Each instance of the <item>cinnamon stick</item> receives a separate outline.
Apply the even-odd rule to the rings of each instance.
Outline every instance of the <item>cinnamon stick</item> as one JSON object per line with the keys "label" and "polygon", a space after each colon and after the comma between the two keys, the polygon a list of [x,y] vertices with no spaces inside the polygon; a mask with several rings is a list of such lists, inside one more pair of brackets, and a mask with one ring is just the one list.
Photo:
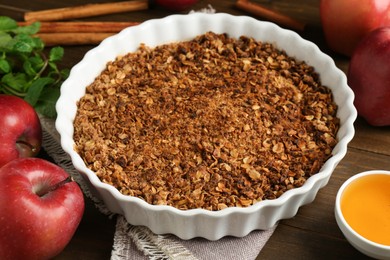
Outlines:
{"label": "cinnamon stick", "polygon": [[42,39],[46,46],[67,45],[96,45],[109,36],[113,35],[113,33],[39,33],[35,35]]}
{"label": "cinnamon stick", "polygon": [[87,17],[124,12],[143,10],[148,9],[148,0],[135,0],[131,1],[115,2],[110,3],[92,4],[70,7],[56,9],[52,9],[39,11],[26,12],[24,16],[24,21],[53,21],[73,19]]}
{"label": "cinnamon stick", "polygon": [[[79,33],[83,32],[87,32],[94,33],[92,32],[102,33],[100,32],[109,33],[117,33],[125,28],[140,24],[137,22],[105,22],[95,21],[91,22],[87,21],[83,21],[81,22],[41,22],[39,33],[54,33],[79,32]],[[19,22],[18,25],[23,26],[30,24],[32,22]]]}
{"label": "cinnamon stick", "polygon": [[281,13],[267,8],[260,5],[256,3],[253,3],[247,0],[237,0],[236,3],[236,7],[249,13],[260,17],[276,23],[282,26],[284,26],[297,31],[303,31],[305,27],[305,24]]}

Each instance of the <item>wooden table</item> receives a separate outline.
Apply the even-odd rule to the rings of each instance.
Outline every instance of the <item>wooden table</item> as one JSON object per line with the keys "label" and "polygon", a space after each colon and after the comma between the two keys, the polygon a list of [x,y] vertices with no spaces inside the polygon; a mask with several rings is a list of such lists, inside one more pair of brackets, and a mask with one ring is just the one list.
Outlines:
{"label": "wooden table", "polygon": [[[281,221],[273,235],[260,253],[257,259],[365,259],[366,257],[353,248],[344,238],[335,221],[333,210],[337,190],[347,178],[359,172],[374,169],[381,169],[390,170],[390,127],[370,127],[359,117],[356,123],[356,134],[350,145],[346,156],[335,170],[328,185],[320,190],[314,202],[301,208],[296,216],[290,219]],[[56,259],[109,259],[113,242],[115,227],[115,219],[110,219],[98,211],[91,201],[87,200],[85,214],[77,231],[72,240],[65,249]],[[327,49],[321,27],[319,13],[319,0],[273,0],[257,0],[257,2],[289,15],[306,23],[308,27],[301,35],[305,38],[314,42],[325,52],[333,57],[338,67],[345,72],[348,66],[348,58],[333,53]],[[2,0],[0,4],[0,15],[6,15],[21,21],[25,11],[64,7],[83,4],[103,2],[106,0],[70,0],[64,1],[54,0],[50,1],[42,0],[27,1],[23,0]],[[134,21],[141,22],[148,19],[163,17],[172,13],[165,10],[157,9],[96,17],[83,20],[120,21]],[[225,12],[237,15],[247,15],[247,13],[235,8],[233,0],[213,1],[200,0],[194,9],[205,8],[209,3],[219,12]],[[95,46],[70,46],[65,48],[65,57],[60,65],[69,68],[78,62],[88,50]],[[42,152],[43,157],[47,156]]]}

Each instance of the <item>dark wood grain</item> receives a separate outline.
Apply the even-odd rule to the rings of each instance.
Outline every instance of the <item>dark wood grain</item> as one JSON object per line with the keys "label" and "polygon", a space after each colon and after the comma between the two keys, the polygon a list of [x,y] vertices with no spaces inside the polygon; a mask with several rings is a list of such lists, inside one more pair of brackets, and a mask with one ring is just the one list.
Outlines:
{"label": "dark wood grain", "polygon": [[[371,127],[361,117],[355,122],[356,134],[349,146],[348,153],[335,170],[327,186],[320,190],[313,202],[300,208],[296,216],[290,219],[280,221],[276,230],[259,255],[257,259],[363,259],[367,258],[352,247],[346,240],[337,226],[334,216],[334,204],[337,191],[344,181],[358,172],[374,169],[381,169],[390,170],[390,127]],[[86,210],[81,224],[72,240],[65,249],[56,259],[109,259],[111,252],[115,227],[115,218],[111,219],[99,212],[88,198],[86,204]],[[306,23],[307,27],[305,31],[301,33],[302,37],[317,44],[323,52],[327,53],[333,58],[340,69],[347,73],[349,58],[334,53],[328,49],[322,32],[319,14],[319,0],[274,0],[257,0],[256,2],[281,12]],[[21,0],[3,0],[0,4],[0,15],[7,15],[21,21],[24,11],[34,11],[52,8],[68,7],[82,4],[106,2],[105,0],[70,0],[64,1],[54,0],[50,1],[44,0],[25,1]],[[89,18],[83,20],[110,21],[133,21],[140,22],[150,19],[163,17],[173,13],[153,7],[151,10]],[[247,15],[242,11],[237,9],[234,5],[234,0],[210,1],[200,0],[194,9],[205,8],[209,3],[219,12],[224,12],[236,15]],[[70,68],[82,59],[86,52],[95,46],[75,46],[65,48],[65,56],[61,66]],[[46,154],[42,153],[41,157],[48,158]]]}

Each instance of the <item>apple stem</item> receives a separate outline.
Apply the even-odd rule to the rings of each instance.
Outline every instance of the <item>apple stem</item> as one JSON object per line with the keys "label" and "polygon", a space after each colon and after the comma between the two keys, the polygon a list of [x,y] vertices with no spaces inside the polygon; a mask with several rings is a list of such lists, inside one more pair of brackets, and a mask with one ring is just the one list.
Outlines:
{"label": "apple stem", "polygon": [[60,187],[66,184],[67,183],[72,182],[75,180],[70,176],[67,177],[67,178],[53,185],[48,187],[47,189],[43,189],[42,191],[37,193],[37,195],[41,197],[53,191],[54,191]]}
{"label": "apple stem", "polygon": [[16,143],[19,144],[20,144],[29,148],[34,155],[37,152],[37,148],[32,145],[29,143],[25,141],[21,140],[17,140]]}

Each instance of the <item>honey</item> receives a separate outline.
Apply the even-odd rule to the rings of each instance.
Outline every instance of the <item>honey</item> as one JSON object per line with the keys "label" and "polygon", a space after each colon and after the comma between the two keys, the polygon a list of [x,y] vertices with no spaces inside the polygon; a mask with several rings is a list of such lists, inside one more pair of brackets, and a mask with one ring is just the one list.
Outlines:
{"label": "honey", "polygon": [[342,195],[340,206],[343,215],[348,224],[359,234],[369,240],[383,245],[390,246],[390,175],[382,174],[371,174],[354,180],[346,187]]}

